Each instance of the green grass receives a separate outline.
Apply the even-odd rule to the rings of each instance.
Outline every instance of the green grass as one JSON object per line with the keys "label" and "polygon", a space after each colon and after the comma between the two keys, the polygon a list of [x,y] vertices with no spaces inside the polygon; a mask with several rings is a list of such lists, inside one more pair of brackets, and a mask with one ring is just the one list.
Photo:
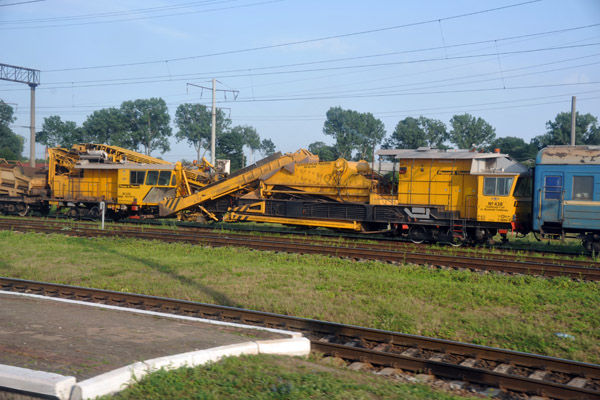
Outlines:
{"label": "green grass", "polygon": [[328,367],[314,358],[309,361],[272,356],[259,355],[224,359],[219,362],[196,368],[183,368],[167,372],[162,370],[148,376],[114,397],[125,400],[142,399],[146,400],[179,399],[228,399],[232,400],[259,399],[269,400],[282,399],[290,400],[299,399],[363,399],[367,400],[384,399],[400,399],[413,400],[436,399],[447,400],[464,398],[433,390],[425,385],[411,384],[400,384],[391,379],[344,369]]}
{"label": "green grass", "polygon": [[[139,293],[246,308],[468,342],[596,363],[600,360],[600,284],[576,282],[562,278],[549,280],[531,277],[514,277],[406,266],[402,267],[376,262],[354,262],[327,257],[252,251],[238,248],[214,248],[127,239],[86,239],[52,235],[24,234],[0,231],[0,275],[28,279]],[[568,333],[574,340],[560,338],[555,333]]]}

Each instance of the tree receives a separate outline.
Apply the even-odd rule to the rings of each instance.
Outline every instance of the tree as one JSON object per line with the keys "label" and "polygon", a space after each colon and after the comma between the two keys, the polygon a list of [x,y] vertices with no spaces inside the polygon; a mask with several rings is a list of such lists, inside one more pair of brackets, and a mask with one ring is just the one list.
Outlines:
{"label": "tree", "polygon": [[276,152],[276,148],[274,144],[271,139],[263,139],[261,142],[259,151],[262,155],[263,157],[267,157],[275,153]]}
{"label": "tree", "polygon": [[241,130],[237,127],[229,131],[222,133],[217,139],[216,148],[217,158],[222,159],[229,159],[231,164],[230,165],[232,172],[241,168],[244,166],[244,153],[243,155],[244,138]]}
{"label": "tree", "polygon": [[[193,146],[197,154],[197,160],[201,160],[201,153],[203,149],[204,153],[210,150],[211,143],[212,117],[211,111],[204,105],[198,104],[185,103],[178,106],[175,116],[175,123],[179,130],[175,135],[178,141],[186,140],[189,145]],[[231,121],[222,110],[217,109],[216,116],[216,138],[229,128]]]}
{"label": "tree", "polygon": [[14,133],[9,125],[16,120],[13,115],[14,112],[12,107],[0,99],[0,158],[11,160],[20,160],[22,154],[24,141],[23,137]]}
{"label": "tree", "polygon": [[359,123],[358,130],[359,134],[357,138],[357,147],[358,153],[355,158],[357,160],[362,160],[373,161],[374,154],[376,146],[381,143],[386,134],[385,127],[382,121],[376,118],[370,113],[359,114]]}
{"label": "tree", "polygon": [[357,158],[371,159],[374,147],[382,141],[385,135],[384,124],[370,113],[361,113],[351,110],[344,110],[340,107],[333,107],[328,110],[326,115],[327,119],[324,124],[323,132],[327,135],[334,137],[336,141],[334,146],[336,158],[343,158],[350,159],[355,151],[358,151]]}
{"label": "tree", "polygon": [[[571,142],[571,112],[562,112],[556,115],[555,121],[546,121],[546,127],[547,131],[546,134],[534,137],[531,142],[539,149],[551,145],[569,145]],[[600,144],[600,130],[597,118],[588,113],[583,115],[576,113],[576,127],[575,132],[576,140],[576,144],[581,144],[596,145]]]}
{"label": "tree", "polygon": [[88,141],[83,130],[77,126],[75,122],[71,121],[62,121],[59,116],[52,116],[44,118],[42,130],[36,133],[36,142],[46,145],[48,147],[56,147],[71,148],[73,144],[83,143]]}
{"label": "tree", "polygon": [[460,149],[470,149],[473,147],[482,148],[488,146],[490,142],[495,139],[495,129],[482,118],[476,118],[467,113],[453,116],[450,122],[452,129],[450,132],[450,141]]}
{"label": "tree", "polygon": [[232,129],[237,130],[242,136],[244,141],[244,145],[250,150],[250,163],[254,163],[254,152],[260,149],[261,143],[260,137],[255,128],[251,126],[246,125],[242,126],[237,126]]}
{"label": "tree", "polygon": [[126,132],[124,139],[126,147],[136,150],[142,146],[146,155],[150,155],[154,150],[158,149],[163,153],[170,150],[168,138],[172,135],[172,130],[169,125],[170,117],[165,101],[161,98],[151,98],[149,99],[139,99],[132,101],[126,101],[122,103],[120,110],[123,116]]}
{"label": "tree", "polygon": [[521,138],[513,137],[509,136],[509,137],[496,138],[489,146],[487,150],[492,151],[499,148],[501,152],[509,155],[516,160],[522,162],[532,159],[535,159],[538,149],[532,144],[528,144]]}
{"label": "tree", "polygon": [[333,161],[337,158],[335,157],[336,151],[334,147],[326,145],[324,142],[319,141],[312,143],[308,146],[308,150],[312,153],[318,156],[320,161]]}
{"label": "tree", "polygon": [[90,142],[95,143],[101,143],[123,147],[127,147],[130,142],[127,137],[124,116],[120,109],[112,107],[110,108],[97,110],[87,117],[82,126],[83,131]]}
{"label": "tree", "polygon": [[420,147],[445,148],[444,142],[450,138],[446,128],[445,124],[441,121],[420,116],[418,119],[412,117],[408,117],[398,122],[392,136],[385,141],[383,148],[392,149],[416,149]]}

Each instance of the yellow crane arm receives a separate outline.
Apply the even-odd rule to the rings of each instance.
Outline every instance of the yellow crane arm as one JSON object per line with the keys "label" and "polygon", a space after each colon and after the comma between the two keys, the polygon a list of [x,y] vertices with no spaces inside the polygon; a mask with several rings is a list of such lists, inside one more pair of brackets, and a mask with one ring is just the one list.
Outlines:
{"label": "yellow crane arm", "polygon": [[313,155],[305,150],[301,149],[294,153],[288,153],[284,155],[277,153],[241,170],[238,171],[226,179],[212,183],[206,186],[192,195],[170,198],[164,200],[159,203],[159,215],[165,217],[198,205],[209,200],[213,200],[218,198],[245,188],[255,182],[260,178],[287,165],[297,163]]}

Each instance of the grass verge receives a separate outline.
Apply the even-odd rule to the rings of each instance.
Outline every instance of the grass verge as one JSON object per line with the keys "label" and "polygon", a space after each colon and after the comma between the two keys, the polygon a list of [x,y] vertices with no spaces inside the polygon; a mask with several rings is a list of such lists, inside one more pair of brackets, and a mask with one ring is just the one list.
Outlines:
{"label": "grass verge", "polygon": [[[581,283],[562,278],[548,280],[524,276],[516,277],[393,265],[376,262],[354,262],[326,257],[251,251],[239,248],[213,248],[128,239],[85,239],[54,235],[25,234],[3,231],[0,235],[0,273],[5,276],[161,296],[246,308],[468,342],[596,363],[600,360],[600,286],[596,283]],[[569,334],[563,339],[556,333]]]}
{"label": "grass verge", "polygon": [[142,399],[146,400],[179,399],[229,399],[233,400],[258,399],[284,399],[288,400],[301,399],[394,399],[416,400],[435,399],[448,400],[465,398],[433,390],[428,386],[416,384],[399,384],[394,380],[344,369],[328,367],[314,359],[308,361],[297,359],[292,362],[287,358],[261,355],[226,358],[220,362],[194,368],[182,368],[170,372],[159,371],[148,376],[115,397],[126,400]]}

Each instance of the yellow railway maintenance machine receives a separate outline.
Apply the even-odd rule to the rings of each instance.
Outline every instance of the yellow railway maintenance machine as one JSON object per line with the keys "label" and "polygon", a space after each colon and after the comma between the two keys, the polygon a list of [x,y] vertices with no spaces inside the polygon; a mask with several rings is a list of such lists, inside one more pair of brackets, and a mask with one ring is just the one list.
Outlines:
{"label": "yellow railway maintenance machine", "polygon": [[158,215],[158,203],[163,199],[188,194],[209,184],[218,175],[204,172],[202,168],[185,168],[179,163],[172,163],[115,146],[95,144],[74,145],[70,150],[59,148],[49,149],[49,161],[47,177],[48,199],[49,204],[68,208],[68,215],[75,218],[97,218],[100,212],[99,203],[104,202],[112,218],[151,216]]}
{"label": "yellow railway maintenance machine", "polygon": [[112,218],[143,216],[154,216],[158,214],[158,203],[165,198],[189,195],[208,185],[224,178],[226,174],[222,171],[218,171],[204,159],[198,167],[184,167],[179,163],[172,163],[115,146],[99,144],[77,144],[70,149],[54,148],[48,150],[48,169],[36,169],[0,160],[0,213],[26,215],[31,209],[45,214],[51,205],[62,208],[70,216],[76,218],[98,218],[100,210],[100,203],[104,202]]}
{"label": "yellow railway maintenance machine", "polygon": [[381,175],[373,171],[366,161],[352,162],[341,159],[331,162],[321,162],[313,155],[285,165],[261,176],[253,186],[254,190],[248,190],[242,195],[227,197],[227,201],[216,202],[206,201],[200,202],[208,211],[225,213],[224,221],[252,221],[344,229],[365,232],[389,232],[406,236],[415,242],[438,241],[454,244],[484,242],[499,232],[504,238],[509,230],[517,231],[528,226],[531,216],[531,179],[529,169],[500,153],[480,153],[463,150],[443,150],[420,149],[416,150],[385,150],[397,159],[398,187],[394,187]]}
{"label": "yellow railway maintenance machine", "polygon": [[491,239],[498,232],[505,238],[509,230],[517,232],[526,231],[531,224],[531,204],[532,182],[531,174],[528,168],[500,153],[483,153],[461,150],[442,150],[420,149],[418,150],[396,150],[394,154],[398,162],[398,204],[402,206],[407,221],[403,223],[403,231],[413,241],[437,240],[445,242],[458,243],[463,241],[480,242]]}
{"label": "yellow railway maintenance machine", "polygon": [[115,157],[103,150],[75,147],[69,151],[59,148],[49,149],[48,183],[51,195],[49,203],[62,207],[69,207],[68,215],[75,218],[80,217],[96,218],[99,214],[99,203],[103,201],[113,218],[150,214],[157,209],[158,202],[166,197],[175,197],[177,189],[176,165],[156,159],[161,162],[149,163],[130,162],[126,157]]}

